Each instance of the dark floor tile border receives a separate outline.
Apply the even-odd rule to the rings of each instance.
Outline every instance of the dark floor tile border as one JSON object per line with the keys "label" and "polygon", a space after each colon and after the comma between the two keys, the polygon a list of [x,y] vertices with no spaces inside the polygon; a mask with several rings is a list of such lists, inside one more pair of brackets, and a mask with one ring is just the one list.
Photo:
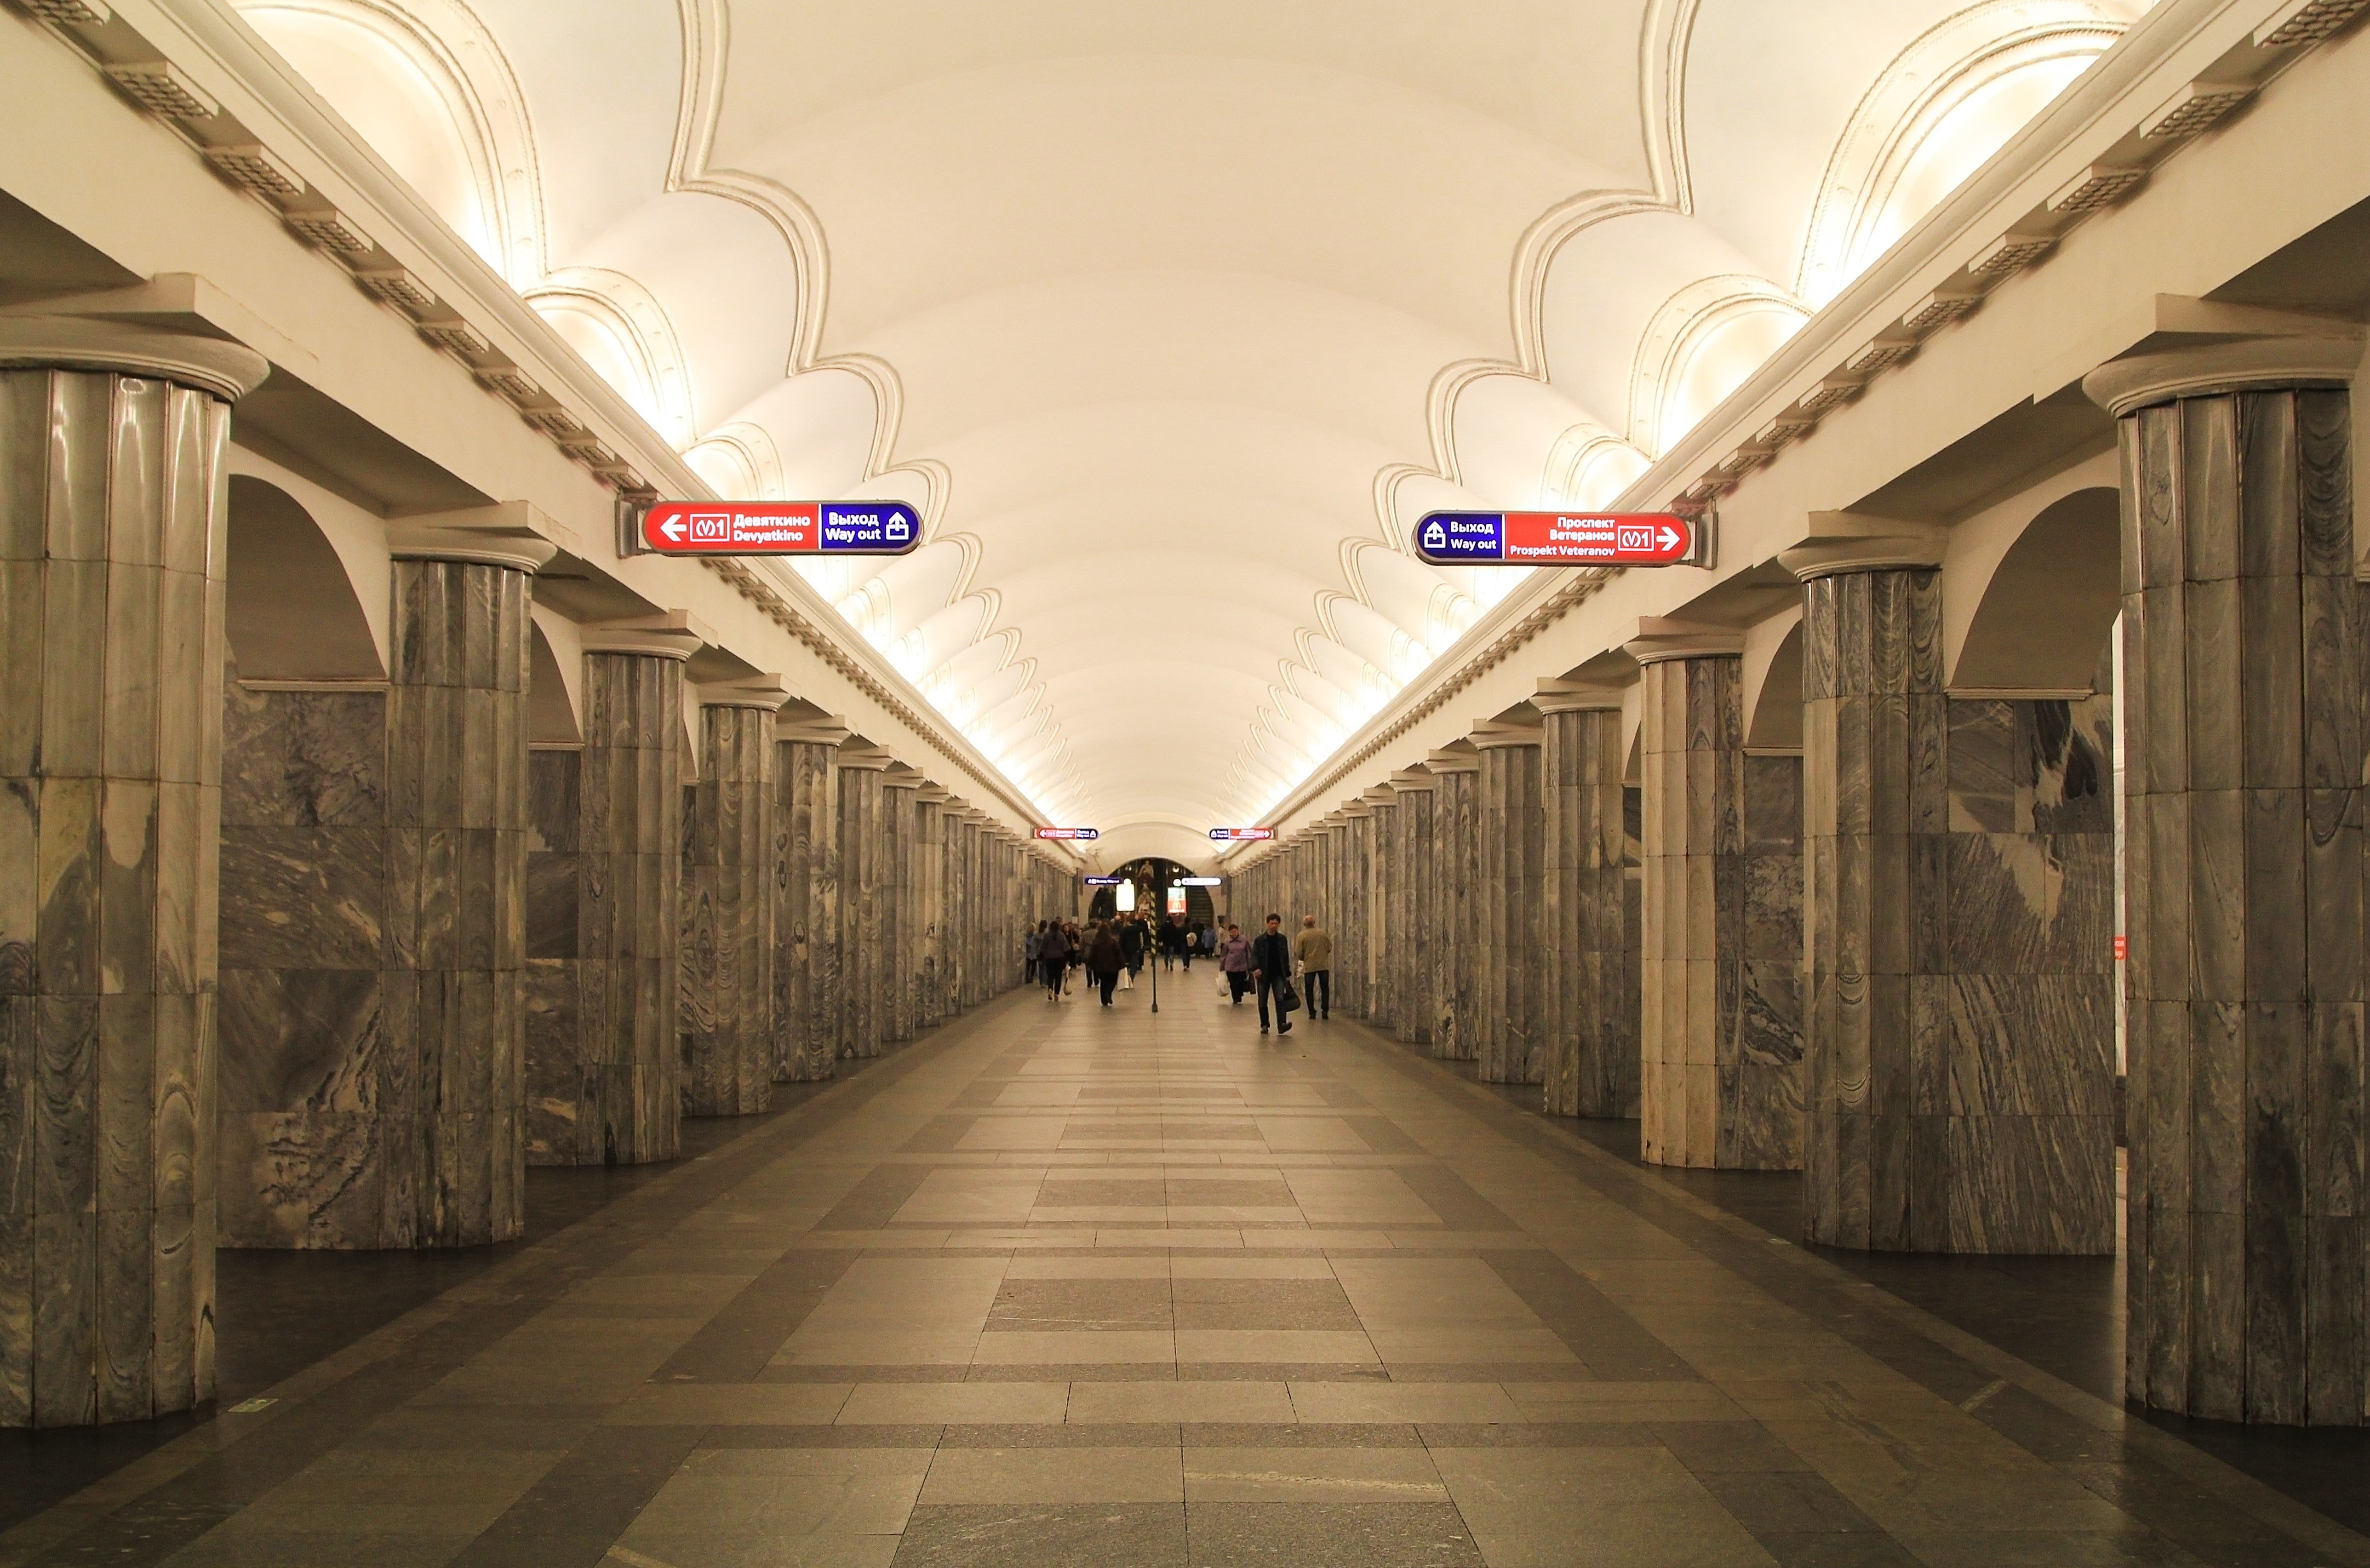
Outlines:
{"label": "dark floor tile border", "polygon": [[1702,1382],[1694,1367],[1550,1251],[1485,1251],[1478,1255],[1599,1379],[1627,1381]]}
{"label": "dark floor tile border", "polygon": [[1401,1181],[1435,1213],[1445,1228],[1454,1231],[1513,1232],[1521,1228],[1512,1218],[1484,1198],[1459,1175],[1443,1164],[1428,1160],[1392,1167]]}
{"label": "dark floor tile border", "polygon": [[707,1429],[696,1426],[603,1426],[592,1432],[455,1558],[448,1568],[599,1568],[613,1544],[700,1444]]}
{"label": "dark floor tile border", "polygon": [[[2237,1537],[2248,1540],[2250,1562],[2301,1566],[2328,1557],[2370,1564],[2370,1540],[2193,1446],[2134,1420],[2120,1435],[2088,1426],[2069,1405],[2099,1402],[2089,1395],[1781,1238],[1774,1238],[1703,1201],[1662,1187],[1652,1172],[1514,1105],[1431,1059],[1356,1026],[1348,1035],[1387,1068],[1438,1093],[1457,1090],[1485,1124],[1870,1355],[1955,1404],[1971,1401],[2008,1371],[2033,1398],[1988,1414],[1995,1395],[1971,1412],[2013,1444],[2041,1438],[2035,1458],[2077,1474],[2087,1467],[2049,1459],[2046,1450],[2074,1442],[2080,1427],[2100,1435],[2120,1454],[2115,1469],[2129,1475],[2138,1490],[2122,1494],[2092,1486],[2146,1528],[2180,1545],[2195,1539],[2205,1561],[2220,1561],[2212,1548]],[[1946,1343],[1951,1337],[1983,1346],[1988,1360],[1981,1364]],[[2166,1528],[2164,1505],[2178,1498],[2189,1504],[2178,1526]],[[2146,1505],[2125,1504],[2124,1495],[2146,1496]],[[2216,1496],[2201,1497],[2198,1486],[2211,1486]]]}
{"label": "dark floor tile border", "polygon": [[771,1362],[785,1343],[861,1255],[857,1250],[798,1249],[785,1253],[718,1310],[659,1368],[650,1380],[660,1383],[723,1383],[753,1381]]}
{"label": "dark floor tile border", "polygon": [[912,1161],[877,1164],[811,1228],[817,1231],[876,1230],[888,1228],[894,1216],[939,1166],[933,1162]]}

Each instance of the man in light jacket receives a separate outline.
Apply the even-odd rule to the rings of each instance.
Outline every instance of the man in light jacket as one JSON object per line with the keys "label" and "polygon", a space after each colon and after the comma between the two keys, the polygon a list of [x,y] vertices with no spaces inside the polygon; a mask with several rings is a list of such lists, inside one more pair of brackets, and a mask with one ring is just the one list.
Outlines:
{"label": "man in light jacket", "polygon": [[1308,1016],[1313,1020],[1329,1019],[1329,963],[1331,940],[1329,933],[1319,926],[1314,914],[1304,916],[1303,928],[1294,940],[1294,956],[1301,966],[1306,988],[1305,1002]]}

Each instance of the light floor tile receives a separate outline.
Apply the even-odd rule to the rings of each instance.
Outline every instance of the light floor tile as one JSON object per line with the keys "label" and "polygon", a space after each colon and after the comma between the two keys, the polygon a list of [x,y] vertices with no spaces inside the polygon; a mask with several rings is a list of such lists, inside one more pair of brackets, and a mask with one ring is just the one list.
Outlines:
{"label": "light floor tile", "polygon": [[1070,1389],[1066,1382],[903,1382],[858,1384],[836,1416],[836,1424],[1058,1424],[1064,1419]]}
{"label": "light floor tile", "polygon": [[1179,1330],[1176,1332],[1176,1359],[1182,1364],[1377,1364],[1380,1359],[1367,1334],[1352,1331],[1310,1330]]}
{"label": "light floor tile", "polygon": [[1179,1451],[1172,1447],[1064,1447],[1057,1448],[940,1448],[918,1499],[925,1505],[1093,1503],[1179,1503],[1184,1498]]}
{"label": "light floor tile", "polygon": [[1182,1381],[1075,1382],[1071,1386],[1068,1418],[1071,1424],[1197,1423],[1291,1424],[1295,1418],[1286,1386],[1281,1382],[1223,1379]]}
{"label": "light floor tile", "polygon": [[1520,1423],[1525,1419],[1501,1386],[1494,1383],[1405,1383],[1294,1381],[1290,1388],[1296,1417],[1302,1423],[1426,1423],[1492,1424]]}
{"label": "light floor tile", "polygon": [[612,1424],[675,1425],[733,1425],[830,1424],[853,1389],[852,1384],[659,1384],[641,1387],[604,1417]]}
{"label": "light floor tile", "polygon": [[1188,1447],[1183,1450],[1187,1502],[1446,1503],[1451,1498],[1427,1452],[1420,1447]]}
{"label": "light floor tile", "polygon": [[1167,1331],[989,1332],[979,1336],[973,1361],[979,1365],[1053,1366],[1127,1363],[1172,1363],[1178,1358],[1174,1335]]}

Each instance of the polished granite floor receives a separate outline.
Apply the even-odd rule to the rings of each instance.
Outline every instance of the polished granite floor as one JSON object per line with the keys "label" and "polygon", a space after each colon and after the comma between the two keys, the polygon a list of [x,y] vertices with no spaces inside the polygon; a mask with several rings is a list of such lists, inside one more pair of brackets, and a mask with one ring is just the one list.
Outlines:
{"label": "polished granite floor", "polygon": [[[77,1492],[22,1466],[0,1563],[476,1564],[703,1568],[765,1564],[2370,1564],[2370,1542],[2301,1501],[2097,1392],[2111,1338],[2078,1284],[2050,1330],[2019,1321],[2062,1294],[2012,1264],[1816,1256],[1785,1239],[1781,1184],[1675,1179],[1637,1167],[1613,1129],[1560,1124],[1342,1021],[1262,1038],[1251,1015],[1173,975],[1156,1019],[1141,988],[1110,1009],[1021,994],[769,1117],[703,1128],[703,1157],[550,1193],[527,1243],[424,1264],[348,1258],[262,1261],[224,1296],[226,1393],[249,1404],[170,1427],[24,1438],[27,1453],[115,1441]],[[372,1322],[339,1335],[291,1305],[344,1265]],[[1930,1285],[1951,1271],[2007,1282],[1977,1291]]]}

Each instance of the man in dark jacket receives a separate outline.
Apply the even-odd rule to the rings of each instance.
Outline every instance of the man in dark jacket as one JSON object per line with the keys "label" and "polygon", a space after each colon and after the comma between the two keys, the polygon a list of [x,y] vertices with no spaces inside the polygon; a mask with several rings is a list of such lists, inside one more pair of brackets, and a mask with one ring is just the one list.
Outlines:
{"label": "man in dark jacket", "polygon": [[1096,928],[1087,946],[1087,963],[1089,973],[1099,988],[1101,1006],[1111,1008],[1116,979],[1122,966],[1122,945],[1112,922]]}
{"label": "man in dark jacket", "polygon": [[1062,926],[1058,922],[1051,927],[1040,944],[1039,956],[1043,971],[1043,982],[1050,1000],[1058,1000],[1069,955],[1069,938]]}
{"label": "man in dark jacket", "polygon": [[1279,1036],[1291,1032],[1288,1010],[1282,1004],[1282,997],[1290,981],[1293,963],[1290,940],[1280,930],[1280,917],[1271,913],[1266,919],[1264,933],[1253,940],[1251,955],[1252,972],[1256,982],[1261,1032],[1269,1029],[1269,1006],[1271,996],[1276,997],[1275,1025]]}

